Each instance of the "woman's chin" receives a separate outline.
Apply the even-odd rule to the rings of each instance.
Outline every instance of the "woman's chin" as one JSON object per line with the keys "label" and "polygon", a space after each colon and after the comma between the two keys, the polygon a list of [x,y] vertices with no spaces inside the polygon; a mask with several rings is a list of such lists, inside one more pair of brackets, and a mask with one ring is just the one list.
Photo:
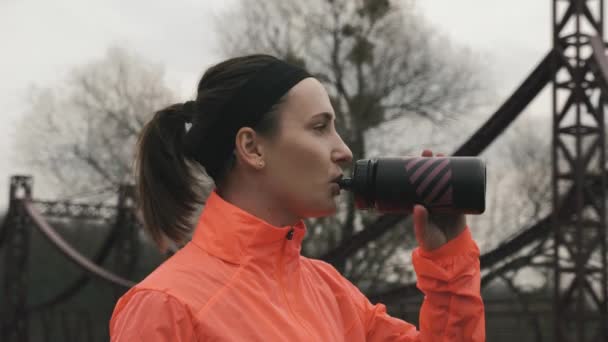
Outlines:
{"label": "woman's chin", "polygon": [[325,206],[316,208],[312,210],[309,210],[307,215],[305,215],[305,217],[314,218],[330,216],[336,214],[337,210],[337,204],[333,201],[330,200]]}
{"label": "woman's chin", "polygon": [[317,216],[318,217],[332,216],[332,215],[336,214],[337,210],[337,206],[336,199],[332,199],[334,200],[329,201],[328,205],[324,208],[320,210]]}
{"label": "woman's chin", "polygon": [[301,210],[299,212],[305,214],[300,217],[312,218],[316,218],[320,217],[331,216],[337,213],[340,196],[333,196],[327,192],[327,196],[313,198],[309,198],[307,202],[301,202],[300,205]]}

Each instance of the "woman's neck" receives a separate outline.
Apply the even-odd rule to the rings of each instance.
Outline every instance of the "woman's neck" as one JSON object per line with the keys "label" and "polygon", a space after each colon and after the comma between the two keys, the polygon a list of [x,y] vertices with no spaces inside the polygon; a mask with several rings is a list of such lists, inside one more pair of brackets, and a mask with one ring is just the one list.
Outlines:
{"label": "woman's neck", "polygon": [[[269,196],[269,194],[256,186],[247,186],[243,184],[232,184],[232,186],[225,186],[217,190],[218,195],[228,202],[257,217],[276,227],[292,226],[299,222],[300,218],[295,216],[291,212],[281,205],[279,201]],[[249,184],[257,184],[254,182],[246,182]]]}

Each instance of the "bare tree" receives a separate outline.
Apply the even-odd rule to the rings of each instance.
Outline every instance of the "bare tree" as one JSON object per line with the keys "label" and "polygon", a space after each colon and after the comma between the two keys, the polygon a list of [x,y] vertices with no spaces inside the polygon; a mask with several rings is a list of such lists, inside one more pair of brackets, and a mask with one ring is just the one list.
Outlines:
{"label": "bare tree", "polygon": [[550,138],[547,133],[549,129],[549,118],[529,117],[524,116],[518,120],[492,148],[486,153],[485,158],[491,172],[488,173],[487,200],[486,212],[483,216],[471,217],[472,226],[480,227],[479,236],[485,246],[494,246],[538,221],[552,211],[551,162]]}
{"label": "bare tree", "polygon": [[131,168],[136,137],[146,121],[155,111],[171,102],[175,97],[164,84],[162,69],[123,49],[114,47],[109,49],[103,58],[75,69],[63,84],[56,87],[32,88],[30,95],[30,107],[20,124],[17,145],[27,164],[41,172],[58,186],[58,192],[62,197],[87,193],[107,195],[114,194],[118,184],[132,180]]}
{"label": "bare tree", "polygon": [[[338,130],[357,158],[366,156],[365,133],[383,122],[408,116],[414,119],[426,119],[436,123],[461,115],[473,107],[481,88],[474,60],[466,50],[452,46],[449,41],[433,30],[415,12],[413,2],[380,0],[314,0],[308,1],[286,0],[242,0],[239,8],[218,18],[223,52],[229,56],[251,53],[269,53],[307,67],[327,88],[336,112]],[[320,255],[334,248],[347,239],[370,220],[369,216],[354,211],[353,198],[348,197],[342,211],[334,218],[309,221],[311,236],[305,249],[309,254]],[[336,265],[348,274],[350,270],[345,260]]]}

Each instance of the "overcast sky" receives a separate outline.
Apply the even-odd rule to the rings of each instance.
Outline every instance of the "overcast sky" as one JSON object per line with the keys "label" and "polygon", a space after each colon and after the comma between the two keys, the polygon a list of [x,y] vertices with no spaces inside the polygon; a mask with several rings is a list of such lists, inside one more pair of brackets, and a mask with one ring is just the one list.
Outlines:
{"label": "overcast sky", "polygon": [[[7,205],[9,175],[28,171],[20,166],[18,155],[13,152],[14,128],[26,107],[25,90],[31,85],[50,86],[64,79],[72,68],[102,56],[109,45],[124,45],[153,62],[163,64],[169,85],[186,98],[192,95],[198,78],[205,67],[219,60],[210,17],[233,5],[234,1],[175,0],[171,1],[65,0],[0,0],[0,107],[3,111],[0,117],[0,209]],[[488,77],[494,80],[498,97],[505,98],[541,59],[550,47],[551,23],[550,0],[513,0],[509,1],[483,0],[419,0],[418,9],[437,29],[452,38],[455,43],[468,46],[473,52],[482,56],[490,67]],[[548,105],[537,106],[537,111],[548,111]]]}

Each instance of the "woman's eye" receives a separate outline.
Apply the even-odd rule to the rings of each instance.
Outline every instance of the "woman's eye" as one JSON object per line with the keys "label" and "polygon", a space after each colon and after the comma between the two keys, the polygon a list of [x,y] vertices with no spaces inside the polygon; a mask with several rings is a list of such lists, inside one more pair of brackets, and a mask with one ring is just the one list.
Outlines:
{"label": "woman's eye", "polygon": [[323,125],[318,125],[313,128],[318,131],[323,131],[329,126],[326,124],[321,124]]}

